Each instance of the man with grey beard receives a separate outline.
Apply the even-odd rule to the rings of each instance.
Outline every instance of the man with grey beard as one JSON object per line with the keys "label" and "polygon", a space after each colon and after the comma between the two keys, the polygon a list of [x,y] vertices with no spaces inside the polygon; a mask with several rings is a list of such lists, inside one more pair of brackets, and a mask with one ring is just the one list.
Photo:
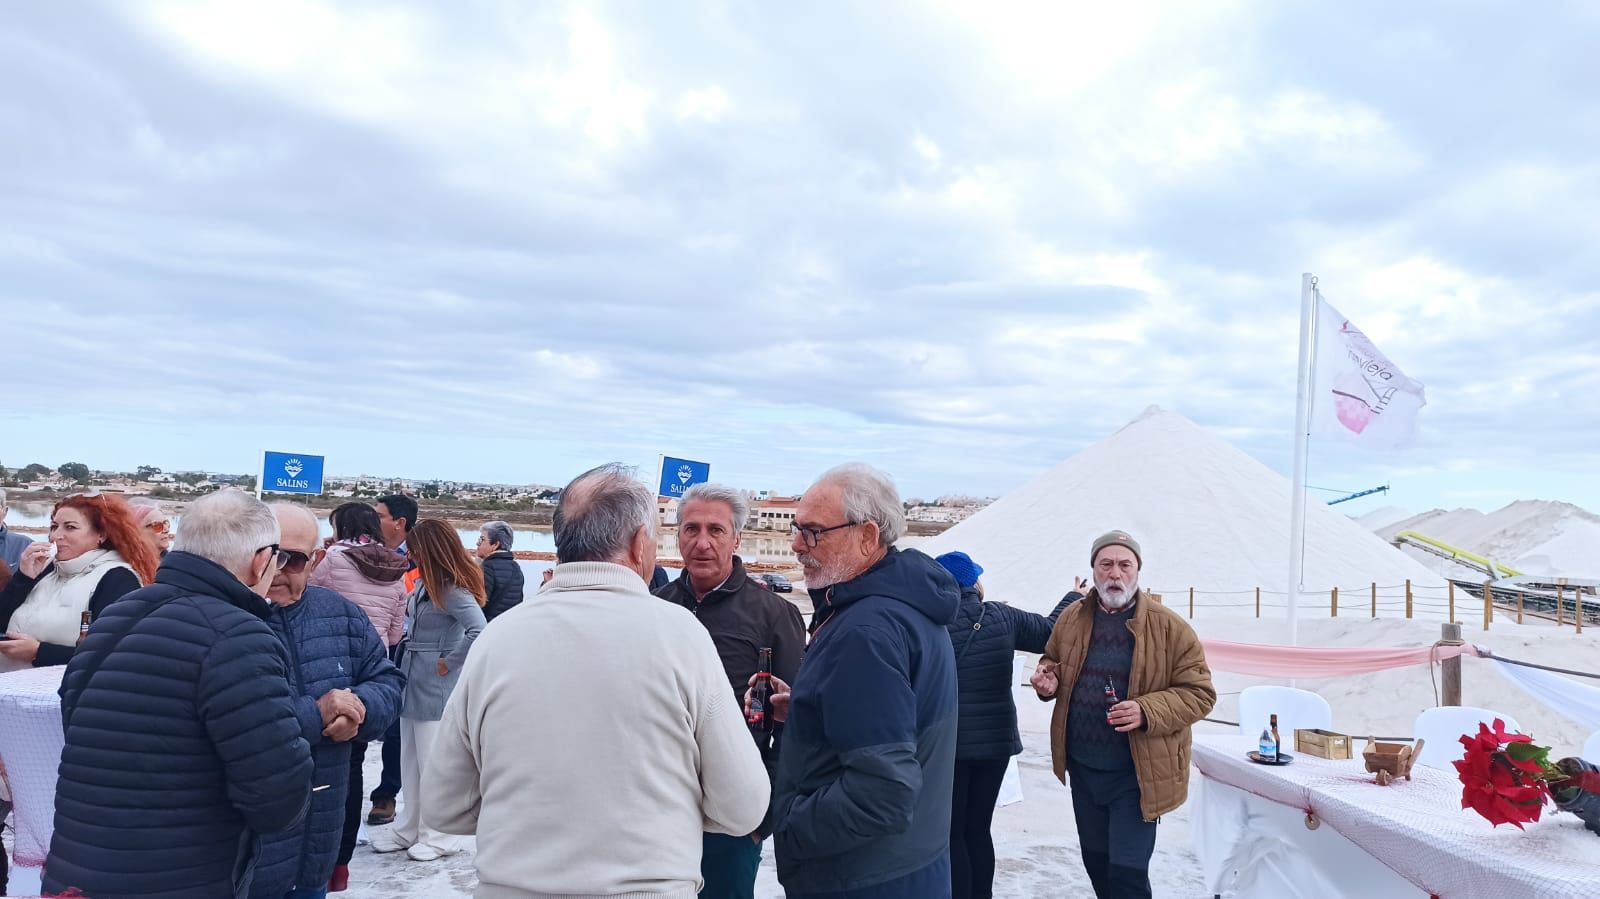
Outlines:
{"label": "man with grey beard", "polygon": [[[1192,725],[1211,711],[1216,697],[1200,641],[1186,621],[1138,589],[1142,558],[1140,545],[1124,531],[1111,531],[1095,541],[1090,552],[1095,589],[1061,613],[1031,683],[1042,701],[1056,700],[1050,732],[1056,777],[1070,783],[1083,863],[1097,897],[1150,897],[1149,869],[1159,817],[1181,806],[1186,798]],[[1131,695],[1135,681],[1140,694]]]}

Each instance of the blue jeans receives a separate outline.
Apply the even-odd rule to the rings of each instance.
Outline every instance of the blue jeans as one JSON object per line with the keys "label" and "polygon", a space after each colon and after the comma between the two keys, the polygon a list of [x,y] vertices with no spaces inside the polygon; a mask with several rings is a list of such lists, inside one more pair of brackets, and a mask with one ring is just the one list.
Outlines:
{"label": "blue jeans", "polygon": [[702,877],[705,883],[699,894],[700,899],[753,899],[754,887],[762,853],[762,846],[747,836],[734,836],[712,833],[703,833]]}
{"label": "blue jeans", "polygon": [[285,895],[284,899],[326,899],[328,894],[326,888],[320,889],[306,889],[292,890]]}
{"label": "blue jeans", "polygon": [[1101,899],[1146,899],[1152,895],[1148,872],[1156,840],[1157,824],[1144,821],[1141,805],[1141,792],[1133,769],[1105,771],[1083,767],[1069,762],[1067,768],[1083,863],[1097,897]]}

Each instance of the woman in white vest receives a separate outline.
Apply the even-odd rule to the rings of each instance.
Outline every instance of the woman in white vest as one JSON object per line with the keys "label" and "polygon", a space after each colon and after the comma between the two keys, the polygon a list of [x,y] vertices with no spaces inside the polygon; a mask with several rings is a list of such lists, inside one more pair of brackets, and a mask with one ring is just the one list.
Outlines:
{"label": "woman in white vest", "polygon": [[78,642],[83,613],[89,611],[91,619],[117,599],[153,580],[158,562],[154,548],[142,534],[127,503],[119,497],[94,492],[69,496],[58,503],[53,510],[48,542],[35,542],[24,551],[17,571],[0,595],[0,672],[24,668],[67,664]]}

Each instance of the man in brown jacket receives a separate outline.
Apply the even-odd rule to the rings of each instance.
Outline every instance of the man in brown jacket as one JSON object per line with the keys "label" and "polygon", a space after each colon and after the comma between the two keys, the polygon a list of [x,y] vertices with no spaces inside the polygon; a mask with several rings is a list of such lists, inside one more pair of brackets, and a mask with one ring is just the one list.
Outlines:
{"label": "man in brown jacket", "polygon": [[1096,540],[1090,553],[1095,589],[1060,614],[1032,683],[1041,700],[1056,700],[1051,723],[1052,756],[1056,777],[1070,784],[1082,858],[1097,898],[1150,897],[1149,870],[1159,816],[1180,807],[1186,799],[1191,743],[1190,727],[1212,709],[1216,696],[1199,639],[1187,622],[1137,589],[1142,559],[1138,543],[1123,531],[1112,531]]}

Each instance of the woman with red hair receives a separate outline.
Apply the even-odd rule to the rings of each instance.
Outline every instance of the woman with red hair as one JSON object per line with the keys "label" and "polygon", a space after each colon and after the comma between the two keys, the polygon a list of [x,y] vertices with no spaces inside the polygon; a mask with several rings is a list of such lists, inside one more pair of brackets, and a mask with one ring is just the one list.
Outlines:
{"label": "woman with red hair", "polygon": [[53,510],[48,542],[34,542],[24,551],[17,571],[0,595],[0,672],[23,668],[65,664],[71,657],[79,637],[82,614],[87,610],[93,618],[114,601],[153,580],[158,562],[156,551],[140,530],[127,503],[119,497],[94,493],[72,495],[60,501]]}

